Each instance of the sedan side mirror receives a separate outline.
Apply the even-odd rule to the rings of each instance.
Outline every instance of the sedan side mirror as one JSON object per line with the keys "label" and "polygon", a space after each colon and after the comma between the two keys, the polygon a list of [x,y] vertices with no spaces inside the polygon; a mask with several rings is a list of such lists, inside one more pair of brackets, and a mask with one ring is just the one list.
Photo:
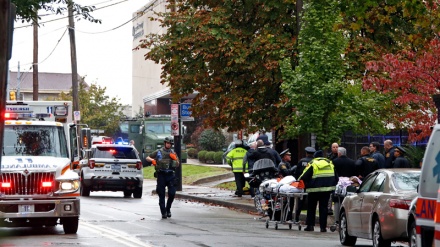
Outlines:
{"label": "sedan side mirror", "polygon": [[357,187],[351,185],[346,187],[346,192],[349,193],[356,193],[357,191]]}

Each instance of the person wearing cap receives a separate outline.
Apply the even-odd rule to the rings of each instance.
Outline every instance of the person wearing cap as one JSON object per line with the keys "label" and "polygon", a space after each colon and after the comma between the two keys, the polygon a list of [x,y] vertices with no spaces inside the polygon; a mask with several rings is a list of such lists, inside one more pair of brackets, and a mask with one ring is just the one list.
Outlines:
{"label": "person wearing cap", "polygon": [[[306,155],[304,158],[300,159],[298,163],[295,171],[294,176],[297,180],[302,174],[304,170],[308,165],[308,164],[313,158],[314,153],[316,152],[315,148],[311,147],[306,147],[305,150]],[[308,196],[304,196],[302,200],[298,200],[298,204],[297,209],[295,213],[295,223],[299,223],[299,217],[305,201],[307,197]]]}
{"label": "person wearing cap", "polygon": [[[269,148],[265,145],[264,146],[264,141],[260,139],[261,140],[257,140],[257,148],[255,152],[251,153],[248,157],[249,159],[253,159],[255,162],[261,159],[268,158],[266,159],[270,159],[273,161],[275,168],[281,161],[281,159],[276,151]],[[271,152],[271,150],[275,152],[278,155],[279,159],[279,160],[273,152]]]}
{"label": "person wearing cap", "polygon": [[233,149],[229,152],[228,153],[226,157],[227,163],[232,167],[232,171],[234,175],[236,184],[236,189],[237,193],[234,195],[241,198],[243,194],[243,187],[245,187],[246,180],[245,179],[244,173],[248,172],[248,168],[247,166],[243,167],[243,160],[247,152],[247,151],[244,147],[243,141],[241,140],[236,140],[235,143],[235,148]]}
{"label": "person wearing cap", "polygon": [[331,193],[335,191],[338,180],[332,161],[326,158],[318,157],[322,154],[322,150],[315,152],[315,157],[309,164],[299,178],[299,180],[303,180],[308,194],[308,202],[306,223],[307,227],[303,231],[314,231],[316,213],[316,209],[319,203],[319,223],[321,232],[326,232],[328,211],[328,202],[329,202]]}
{"label": "person wearing cap", "polygon": [[291,154],[289,151],[289,149],[287,149],[280,153],[281,159],[282,160],[278,165],[279,175],[282,177],[289,176],[287,175],[292,175],[292,168],[290,163],[291,159]]}
{"label": "person wearing cap", "polygon": [[261,133],[257,139],[257,141],[259,140],[263,141],[264,145],[267,149],[267,151],[271,153],[275,158],[275,166],[279,164],[281,161],[281,157],[279,153],[275,150],[271,148],[272,143],[270,142],[269,141],[268,136],[267,136],[264,131],[262,134]]}
{"label": "person wearing cap", "polygon": [[[251,174],[253,173],[253,168],[255,161],[255,159],[250,158],[251,154],[256,151],[257,146],[257,142],[256,141],[249,143],[249,148],[246,153],[243,159],[243,169],[248,168],[248,173]],[[250,192],[251,198],[254,198],[255,196],[255,187],[252,187],[249,183],[250,188]]]}
{"label": "person wearing cap", "polygon": [[[175,174],[175,170],[179,165],[179,158],[176,154],[172,147],[173,141],[173,137],[165,137],[164,142],[164,146],[150,154],[148,157],[146,157],[147,162],[151,162],[155,169],[154,175],[157,179],[156,191],[159,197],[159,205],[163,220],[171,217],[171,212],[170,210],[175,197],[176,191],[175,185],[176,179]],[[168,198],[165,204],[166,186],[168,189]]]}
{"label": "person wearing cap", "polygon": [[400,146],[397,146],[394,151],[394,155],[395,159],[393,163],[393,168],[411,168],[409,162],[404,156],[406,152],[404,148]]}

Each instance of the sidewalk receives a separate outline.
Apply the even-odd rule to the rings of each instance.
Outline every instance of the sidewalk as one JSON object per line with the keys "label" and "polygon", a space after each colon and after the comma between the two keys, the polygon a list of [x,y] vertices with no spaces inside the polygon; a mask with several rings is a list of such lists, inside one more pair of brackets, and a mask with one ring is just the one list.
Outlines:
{"label": "sidewalk", "polygon": [[[189,200],[232,208],[247,213],[258,215],[258,213],[254,205],[254,200],[248,195],[244,195],[241,197],[234,197],[234,191],[231,191],[213,187],[224,182],[235,181],[232,173],[228,176],[228,175],[215,176],[204,180],[196,185],[182,185],[182,191],[177,191],[176,198]],[[201,165],[207,165],[205,164],[200,164],[198,160],[188,159],[188,164]],[[328,216],[328,226],[334,225],[334,216]],[[305,222],[306,218],[305,211],[299,217],[300,222]],[[214,166],[226,167],[230,167],[227,165],[216,165]],[[318,214],[317,215],[316,224],[319,225]],[[152,193],[156,193],[154,189]]]}

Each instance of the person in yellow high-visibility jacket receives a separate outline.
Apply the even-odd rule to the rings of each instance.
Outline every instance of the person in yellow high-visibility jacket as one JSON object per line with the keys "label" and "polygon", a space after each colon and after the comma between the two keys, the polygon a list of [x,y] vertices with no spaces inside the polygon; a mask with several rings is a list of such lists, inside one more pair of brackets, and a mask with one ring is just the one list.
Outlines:
{"label": "person in yellow high-visibility jacket", "polygon": [[308,198],[307,216],[306,221],[307,226],[303,231],[314,231],[316,211],[317,204],[319,203],[319,215],[320,231],[326,233],[328,209],[327,205],[330,198],[330,194],[335,190],[338,178],[331,160],[322,157],[322,152],[316,151],[314,157],[314,159],[310,161],[308,165],[303,172],[299,179],[304,181]]}
{"label": "person in yellow high-visibility jacket", "polygon": [[247,151],[244,147],[243,142],[242,140],[236,140],[235,143],[235,148],[228,153],[226,157],[226,160],[228,164],[232,166],[232,171],[234,174],[237,189],[236,191],[236,195],[234,196],[241,197],[242,197],[243,193],[243,188],[245,185],[245,178],[244,173],[248,172],[248,166],[243,166],[243,158],[244,158]]}

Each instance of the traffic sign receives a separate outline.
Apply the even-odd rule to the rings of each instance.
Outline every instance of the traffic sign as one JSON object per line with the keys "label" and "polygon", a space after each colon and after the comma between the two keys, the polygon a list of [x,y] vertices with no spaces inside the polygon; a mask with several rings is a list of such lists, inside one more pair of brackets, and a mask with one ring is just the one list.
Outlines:
{"label": "traffic sign", "polygon": [[81,117],[80,116],[80,111],[74,111],[74,121],[80,121]]}
{"label": "traffic sign", "polygon": [[190,107],[191,109],[191,103],[181,103],[180,106],[180,112],[181,120],[184,121],[194,121],[194,119],[195,118],[191,117],[191,112]]}

